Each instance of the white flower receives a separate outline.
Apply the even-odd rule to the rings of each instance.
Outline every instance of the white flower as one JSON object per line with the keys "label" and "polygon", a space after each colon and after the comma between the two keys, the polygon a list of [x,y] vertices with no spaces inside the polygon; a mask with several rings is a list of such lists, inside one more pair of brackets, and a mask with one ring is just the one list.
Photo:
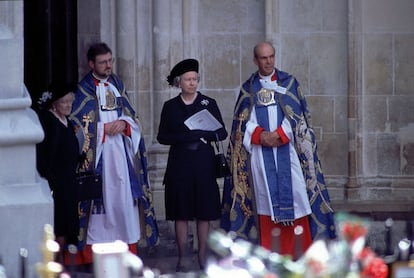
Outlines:
{"label": "white flower", "polygon": [[209,103],[210,102],[206,99],[203,99],[200,103],[205,106],[207,106]]}
{"label": "white flower", "polygon": [[48,100],[52,99],[52,94],[53,96],[52,92],[44,91],[46,92],[43,92],[41,96],[38,100],[38,104],[43,104],[47,102]]}

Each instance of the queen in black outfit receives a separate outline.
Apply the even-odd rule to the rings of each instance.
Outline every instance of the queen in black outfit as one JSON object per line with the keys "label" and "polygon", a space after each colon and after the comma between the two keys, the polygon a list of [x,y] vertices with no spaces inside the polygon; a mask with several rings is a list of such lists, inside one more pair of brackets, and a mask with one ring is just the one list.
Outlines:
{"label": "queen in black outfit", "polygon": [[[196,220],[198,241],[198,259],[200,268],[204,268],[207,236],[209,231],[209,221],[218,219],[221,215],[220,206],[220,195],[218,185],[216,180],[215,153],[211,142],[225,139],[227,135],[219,109],[215,100],[200,93],[197,89],[199,81],[198,68],[198,61],[194,59],[186,59],[175,65],[167,79],[170,85],[181,89],[180,94],[164,103],[162,110],[158,134],[157,138],[159,143],[170,146],[166,172],[164,176],[166,219],[175,221],[175,231],[179,257],[177,264],[177,271],[182,270],[182,260],[186,247],[188,227],[188,221]],[[221,123],[222,127],[214,131],[190,130],[184,123],[188,118],[203,109],[207,110]]]}
{"label": "queen in black outfit", "polygon": [[[75,85],[61,85],[53,84],[48,92],[43,93],[40,103],[42,106],[38,114],[45,136],[43,141],[37,145],[37,167],[39,174],[47,180],[54,200],[54,231],[57,241],[61,248],[60,254],[63,254],[65,247],[69,244],[77,245],[78,241],[77,237],[79,230],[77,192],[75,178],[76,168],[80,157],[79,152],[79,144],[72,124],[67,117],[70,114],[74,97],[73,90]],[[63,259],[62,255],[58,255],[57,260],[61,261]]]}

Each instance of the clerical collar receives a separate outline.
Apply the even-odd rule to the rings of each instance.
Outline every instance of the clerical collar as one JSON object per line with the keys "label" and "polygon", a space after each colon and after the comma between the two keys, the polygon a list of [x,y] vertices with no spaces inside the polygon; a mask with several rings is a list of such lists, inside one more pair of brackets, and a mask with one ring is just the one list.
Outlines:
{"label": "clerical collar", "polygon": [[275,81],[277,80],[275,68],[272,73],[270,75],[264,76],[259,73],[259,77],[264,80],[269,82],[270,81]]}
{"label": "clerical collar", "polygon": [[102,82],[103,83],[108,81],[109,77],[103,78],[105,79],[99,78],[93,73],[92,74],[94,78],[94,80],[97,84],[98,83]]}

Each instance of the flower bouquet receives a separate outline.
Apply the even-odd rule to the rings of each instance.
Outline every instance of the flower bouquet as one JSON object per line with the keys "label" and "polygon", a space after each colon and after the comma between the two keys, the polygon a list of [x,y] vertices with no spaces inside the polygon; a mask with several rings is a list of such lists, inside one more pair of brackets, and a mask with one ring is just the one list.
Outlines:
{"label": "flower bouquet", "polygon": [[388,267],[382,258],[378,257],[365,243],[370,221],[366,219],[345,213],[336,213],[335,217],[338,234],[338,238],[334,240],[327,240],[323,239],[315,240],[305,253],[296,261],[292,260],[290,256],[285,256],[272,252],[243,240],[237,239],[230,234],[226,234],[216,231],[210,234],[209,245],[213,255],[208,262],[205,277],[236,277],[241,278],[245,277],[286,278],[386,278],[389,272]]}
{"label": "flower bouquet", "polygon": [[382,258],[379,257],[365,244],[369,226],[369,221],[363,218],[345,213],[336,213],[335,218],[337,226],[338,235],[338,239],[329,241],[319,240],[315,241],[300,260],[306,266],[307,272],[305,277],[313,278],[320,277],[326,278],[341,277],[352,278],[356,277],[361,278],[386,278],[389,272],[388,267]]}

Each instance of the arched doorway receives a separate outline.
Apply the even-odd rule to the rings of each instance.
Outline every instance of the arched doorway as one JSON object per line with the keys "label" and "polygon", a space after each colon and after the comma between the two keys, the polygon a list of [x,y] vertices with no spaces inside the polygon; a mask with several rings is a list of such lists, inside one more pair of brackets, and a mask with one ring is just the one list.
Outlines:
{"label": "arched doorway", "polygon": [[77,0],[61,0],[57,1],[49,0],[24,0],[24,82],[32,98],[34,109],[37,100],[43,91],[46,91],[48,86],[52,81],[63,82],[77,82],[78,78],[77,39]]}

